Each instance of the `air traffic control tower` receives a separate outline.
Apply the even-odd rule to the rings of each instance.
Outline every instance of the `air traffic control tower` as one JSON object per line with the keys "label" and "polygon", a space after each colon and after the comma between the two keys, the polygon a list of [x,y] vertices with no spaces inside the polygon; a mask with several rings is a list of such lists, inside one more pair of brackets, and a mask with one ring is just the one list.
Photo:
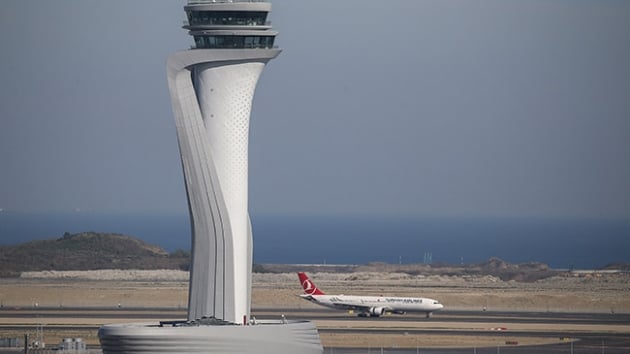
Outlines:
{"label": "air traffic control tower", "polygon": [[254,92],[258,79],[266,63],[281,52],[274,45],[275,33],[266,20],[272,4],[266,2],[210,1],[189,1],[185,8],[187,19],[185,26],[195,43],[192,49],[173,54],[168,61],[168,80],[176,126],[192,226],[192,261],[189,297],[188,320],[204,317],[213,317],[234,323],[246,322],[250,316],[252,252],[252,235],[248,211],[248,139],[250,114]]}
{"label": "air traffic control tower", "polygon": [[281,52],[273,43],[278,32],[273,31],[267,19],[271,3],[252,0],[189,0],[184,8],[187,16],[184,27],[194,39],[194,47],[172,54],[167,60],[167,75],[190,214],[192,234],[192,257],[187,320],[161,322],[157,324],[127,324],[102,326],[98,333],[103,353],[232,353],[319,354],[323,352],[317,331],[312,322],[279,320],[253,320],[250,316],[253,243],[248,208],[248,148],[249,122],[254,92],[259,77],[266,63]]}

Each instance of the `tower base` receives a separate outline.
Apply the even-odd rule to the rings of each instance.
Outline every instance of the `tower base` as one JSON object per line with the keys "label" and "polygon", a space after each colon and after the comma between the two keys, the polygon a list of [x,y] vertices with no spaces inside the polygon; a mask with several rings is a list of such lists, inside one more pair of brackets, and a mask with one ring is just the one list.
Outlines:
{"label": "tower base", "polygon": [[201,353],[227,353],[252,354],[256,353],[293,354],[323,354],[323,349],[316,328],[312,322],[304,321],[282,321],[264,320],[248,326],[234,325],[216,325],[212,324],[192,325],[181,322],[118,324],[106,325],[100,328],[98,334],[103,354],[124,353],[128,354],[139,353],[159,353],[178,354]]}

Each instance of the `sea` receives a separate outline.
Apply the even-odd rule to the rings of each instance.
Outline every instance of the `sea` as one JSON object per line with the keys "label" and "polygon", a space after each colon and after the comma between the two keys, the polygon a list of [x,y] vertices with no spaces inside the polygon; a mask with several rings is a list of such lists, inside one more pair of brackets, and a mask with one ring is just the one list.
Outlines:
{"label": "sea", "polygon": [[[469,264],[483,262],[493,257],[499,258],[511,263],[542,262],[556,269],[598,269],[613,263],[630,263],[630,220],[479,218],[428,218],[357,216],[255,215],[251,216],[254,235],[254,263],[319,264],[364,264],[372,262],[384,262],[392,264],[427,263]],[[34,240],[58,238],[67,232],[72,234],[87,231],[119,233],[137,238],[170,251],[190,249],[191,240],[190,221],[187,214],[133,214],[121,215],[78,212],[74,213],[21,213],[2,211],[0,215],[0,246],[14,245]]]}

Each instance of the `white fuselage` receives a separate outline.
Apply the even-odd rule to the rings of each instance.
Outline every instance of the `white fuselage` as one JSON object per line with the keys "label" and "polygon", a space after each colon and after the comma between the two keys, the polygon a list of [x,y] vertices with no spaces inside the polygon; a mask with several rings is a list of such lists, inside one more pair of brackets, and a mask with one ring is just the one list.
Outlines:
{"label": "white fuselage", "polygon": [[379,316],[387,312],[400,314],[408,312],[420,312],[429,314],[443,308],[442,304],[435,300],[427,298],[399,297],[379,296],[362,296],[340,295],[301,295],[301,297],[317,304],[335,309],[352,310],[364,315]]}

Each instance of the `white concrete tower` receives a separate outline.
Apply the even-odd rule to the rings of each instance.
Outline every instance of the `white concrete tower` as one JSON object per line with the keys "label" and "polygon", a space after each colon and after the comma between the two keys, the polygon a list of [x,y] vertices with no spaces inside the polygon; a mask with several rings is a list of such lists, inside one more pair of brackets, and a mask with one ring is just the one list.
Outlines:
{"label": "white concrete tower", "polygon": [[175,120],[192,226],[192,260],[189,290],[188,320],[212,317],[239,324],[249,318],[251,298],[252,234],[248,211],[248,146],[249,122],[253,96],[258,79],[266,63],[281,52],[273,46],[276,33],[266,20],[272,4],[266,2],[215,0],[190,0],[185,7],[187,21],[184,27],[194,38],[195,45],[189,50],[178,52],[169,57],[167,67],[169,87]]}
{"label": "white concrete tower", "polygon": [[188,19],[185,27],[194,38],[195,46],[189,50],[178,52],[169,57],[167,65],[168,82],[178,139],[192,228],[192,262],[190,276],[188,314],[187,320],[103,325],[98,334],[103,354],[125,353],[130,354],[160,353],[175,354],[206,353],[233,353],[322,354],[323,350],[317,330],[312,322],[281,319],[252,321],[242,326],[228,325],[249,319],[251,299],[252,235],[248,212],[248,137],[250,112],[256,83],[266,63],[281,52],[272,46],[277,32],[272,31],[266,19],[271,7],[269,3],[252,0],[189,0],[185,8]]}

